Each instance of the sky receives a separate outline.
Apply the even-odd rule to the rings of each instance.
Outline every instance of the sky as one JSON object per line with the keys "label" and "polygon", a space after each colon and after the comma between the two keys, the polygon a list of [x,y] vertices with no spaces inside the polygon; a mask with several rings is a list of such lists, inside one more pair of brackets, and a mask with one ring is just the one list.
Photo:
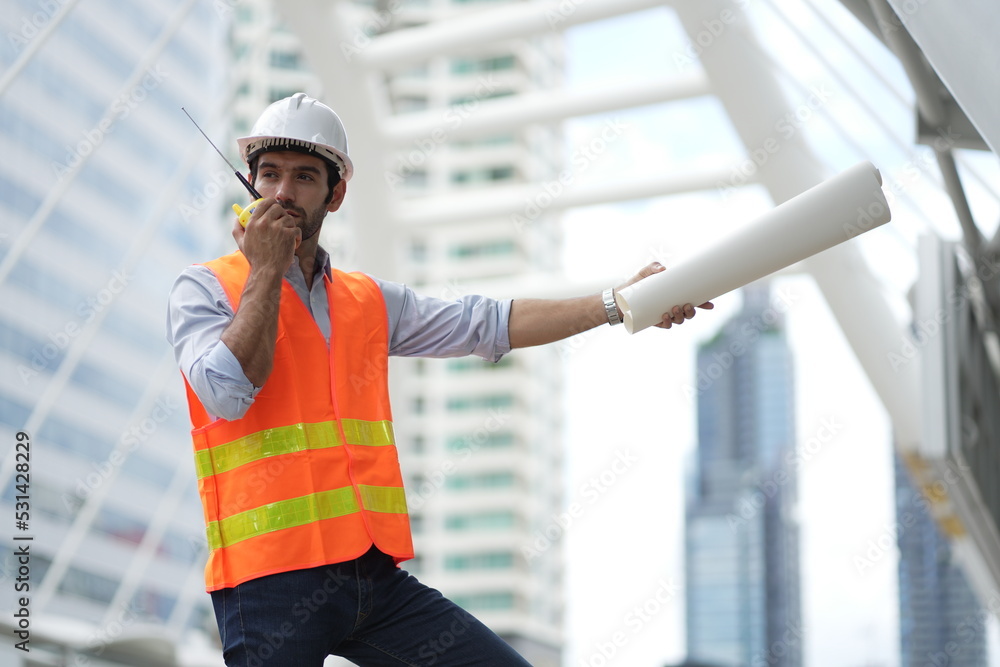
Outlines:
{"label": "sky", "polygon": [[[567,504],[577,501],[583,510],[565,530],[567,567],[567,667],[617,665],[658,667],[684,658],[683,569],[684,486],[696,444],[694,401],[685,392],[694,378],[696,348],[740,308],[738,293],[717,298],[715,309],[669,331],[648,330],[631,337],[621,328],[604,327],[562,344],[567,361]],[[881,548],[893,534],[892,427],[878,397],[809,275],[789,273],[771,283],[785,303],[796,385],[796,430],[802,455],[799,473],[804,661],[809,667],[899,666],[897,550]],[[856,241],[884,286],[893,312],[906,316],[905,293],[917,275],[914,251],[917,235],[930,229],[952,239],[958,235],[950,204],[934,183],[936,174],[925,150],[912,146],[912,94],[896,60],[858,26],[851,43],[876,65],[870,70],[859,65],[850,48],[839,45],[803,2],[788,0],[781,7],[837,67],[842,76],[827,71],[764,0],[747,9],[785,70],[779,74],[791,104],[817,86],[829,87],[830,101],[797,124],[831,174],[862,159],[872,159],[899,196],[889,195],[895,220]],[[584,282],[596,269],[624,277],[654,258],[667,265],[773,206],[762,190],[746,187],[727,199],[711,193],[573,210],[564,216],[566,277]],[[627,128],[579,177],[581,184],[662,174],[742,153],[718,103],[699,99],[612,115]],[[684,35],[670,11],[664,8],[570,29],[567,34],[568,87],[588,88],[615,82],[667,77],[687,67]],[[569,150],[598,135],[605,116],[575,120],[567,125]],[[997,221],[997,200],[969,179],[976,220]],[[855,20],[835,1],[814,2],[833,23],[851,27]],[[966,160],[996,183],[995,156]],[[597,496],[591,492],[594,479],[609,481]]]}

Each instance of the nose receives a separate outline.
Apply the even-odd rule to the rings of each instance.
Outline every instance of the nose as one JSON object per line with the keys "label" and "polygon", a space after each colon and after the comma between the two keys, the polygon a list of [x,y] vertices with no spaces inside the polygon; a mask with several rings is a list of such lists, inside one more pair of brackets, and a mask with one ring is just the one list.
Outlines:
{"label": "nose", "polygon": [[293,178],[289,175],[280,179],[275,195],[275,199],[283,204],[294,202],[294,197]]}

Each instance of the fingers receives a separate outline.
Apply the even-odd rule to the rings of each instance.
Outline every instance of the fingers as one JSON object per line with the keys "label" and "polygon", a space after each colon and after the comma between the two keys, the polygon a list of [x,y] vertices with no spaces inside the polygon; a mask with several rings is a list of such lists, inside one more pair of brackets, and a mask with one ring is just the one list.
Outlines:
{"label": "fingers", "polygon": [[685,319],[689,319],[694,316],[694,307],[687,303],[684,307],[676,306],[670,311],[663,314],[661,323],[664,328],[668,329],[675,324],[679,325],[683,323]]}
{"label": "fingers", "polygon": [[640,278],[644,278],[659,272],[660,272],[666,269],[659,261],[654,261],[644,267],[639,271],[638,275]]}
{"label": "fingers", "polygon": [[285,269],[292,258],[301,238],[301,231],[298,227],[294,217],[272,198],[265,198],[256,206],[245,228],[235,229],[240,226],[237,220],[233,233],[239,247],[253,266],[271,265]]}
{"label": "fingers", "polygon": [[[662,315],[661,322],[655,326],[666,329],[670,329],[674,325],[681,325],[685,320],[693,318],[696,314],[697,310],[692,304],[688,303],[683,306],[676,306],[670,311]],[[697,307],[707,310],[715,308],[713,302],[707,302]]]}
{"label": "fingers", "polygon": [[635,283],[656,273],[662,272],[666,268],[659,262],[654,261],[647,265],[641,269],[624,283],[616,288],[618,291]]}

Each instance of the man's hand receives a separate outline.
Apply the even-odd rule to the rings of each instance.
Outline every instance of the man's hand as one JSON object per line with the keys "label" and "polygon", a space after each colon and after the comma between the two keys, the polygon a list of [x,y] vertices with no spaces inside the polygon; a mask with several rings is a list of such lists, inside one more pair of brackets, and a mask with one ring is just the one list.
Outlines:
{"label": "man's hand", "polygon": [[262,387],[272,370],[281,288],[283,276],[295,258],[294,253],[301,238],[301,232],[292,216],[273,198],[265,198],[255,209],[244,231],[238,220],[234,223],[233,236],[251,266],[250,273],[242,294],[240,304],[233,320],[221,335],[221,339],[240,363],[247,378],[255,387]]}
{"label": "man's hand", "polygon": [[[660,322],[654,326],[661,328],[669,329],[675,324],[680,325],[687,319],[693,318],[697,312],[692,304],[684,304],[683,306],[677,305],[670,311],[663,314]],[[658,262],[653,262],[643,268],[623,284],[615,288],[616,292],[656,273],[664,271],[665,267]],[[706,302],[696,307],[706,310],[711,310],[715,305],[711,302]]]}
{"label": "man's hand", "polygon": [[294,259],[294,253],[301,239],[301,231],[298,227],[294,218],[273,198],[266,198],[258,204],[244,230],[238,220],[234,222],[233,235],[239,248],[247,258],[253,269],[271,268],[278,271],[279,275],[283,275]]}

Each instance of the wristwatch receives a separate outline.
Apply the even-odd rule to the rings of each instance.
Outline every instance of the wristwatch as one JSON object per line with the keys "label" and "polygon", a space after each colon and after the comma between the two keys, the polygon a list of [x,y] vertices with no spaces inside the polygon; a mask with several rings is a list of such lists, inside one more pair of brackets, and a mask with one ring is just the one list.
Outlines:
{"label": "wristwatch", "polygon": [[614,297],[614,288],[608,288],[602,292],[603,303],[605,308],[609,323],[612,326],[617,325],[622,323]]}

